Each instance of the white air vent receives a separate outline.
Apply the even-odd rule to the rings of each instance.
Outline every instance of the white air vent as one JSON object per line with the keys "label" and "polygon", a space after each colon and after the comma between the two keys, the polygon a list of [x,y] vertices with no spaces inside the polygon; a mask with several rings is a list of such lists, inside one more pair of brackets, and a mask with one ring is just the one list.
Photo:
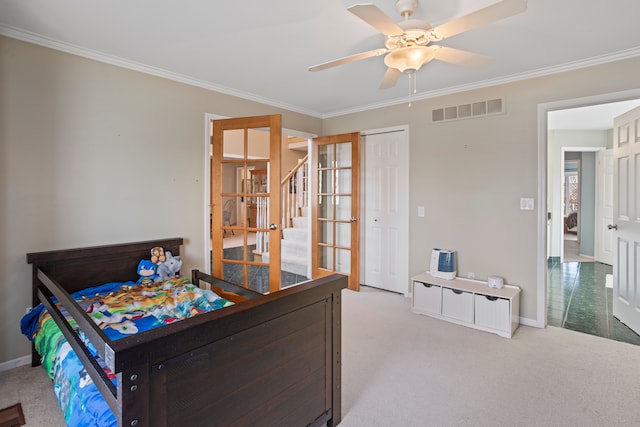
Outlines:
{"label": "white air vent", "polygon": [[504,98],[497,98],[489,100],[476,102],[472,103],[446,107],[432,110],[432,122],[437,122],[461,119],[498,114],[504,113]]}

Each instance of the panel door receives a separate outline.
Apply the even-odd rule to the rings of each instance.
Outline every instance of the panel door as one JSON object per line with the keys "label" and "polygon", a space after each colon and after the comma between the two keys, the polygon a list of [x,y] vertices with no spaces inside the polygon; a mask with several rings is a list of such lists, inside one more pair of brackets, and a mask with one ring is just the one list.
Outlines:
{"label": "panel door", "polygon": [[603,150],[596,153],[597,172],[596,175],[596,220],[595,226],[596,252],[596,261],[610,265],[613,265],[614,241],[614,230],[609,229],[608,225],[613,223],[613,150]]}
{"label": "panel door", "polygon": [[362,284],[408,295],[409,289],[408,223],[409,219],[408,204],[409,172],[408,139],[406,130],[365,135],[363,139],[364,163],[365,172],[362,185],[364,196],[363,200],[364,236],[364,264]]}
{"label": "panel door", "polygon": [[614,279],[613,290],[613,315],[636,332],[640,334],[640,298],[639,279],[640,269],[638,265],[640,260],[640,194],[640,107],[617,117],[614,121],[614,223],[610,225],[616,230],[615,235],[613,274]]}

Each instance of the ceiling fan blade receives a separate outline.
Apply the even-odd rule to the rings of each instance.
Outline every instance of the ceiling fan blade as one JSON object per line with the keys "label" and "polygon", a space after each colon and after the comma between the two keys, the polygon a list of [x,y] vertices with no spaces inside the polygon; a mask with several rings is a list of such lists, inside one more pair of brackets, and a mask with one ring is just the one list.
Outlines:
{"label": "ceiling fan blade", "polygon": [[527,8],[527,0],[504,0],[497,3],[458,18],[434,28],[431,34],[435,35],[439,41],[467,31],[498,21],[525,11]]}
{"label": "ceiling fan blade", "polygon": [[355,15],[385,35],[389,36],[400,35],[405,31],[391,18],[375,5],[371,4],[357,4],[347,9]]}
{"label": "ceiling fan blade", "polygon": [[341,58],[320,64],[310,67],[308,71],[318,71],[344,64],[376,56],[382,55],[388,52],[388,50],[384,48],[380,49],[377,49],[357,54]]}
{"label": "ceiling fan blade", "polygon": [[402,74],[402,72],[395,68],[388,67],[386,72],[380,85],[379,89],[387,89],[395,86],[399,78]]}
{"label": "ceiling fan blade", "polygon": [[435,58],[442,61],[471,68],[480,68],[489,64],[493,60],[490,57],[466,51],[438,45],[433,45]]}

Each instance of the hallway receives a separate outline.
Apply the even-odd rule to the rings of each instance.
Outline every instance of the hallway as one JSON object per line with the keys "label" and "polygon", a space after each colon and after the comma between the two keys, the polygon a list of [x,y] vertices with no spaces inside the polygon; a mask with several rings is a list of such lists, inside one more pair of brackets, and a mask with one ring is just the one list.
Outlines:
{"label": "hallway", "polygon": [[550,325],[633,344],[640,345],[640,336],[612,316],[612,301],[613,289],[605,286],[606,280],[606,275],[612,273],[612,266],[596,262],[548,262],[547,298],[547,320]]}

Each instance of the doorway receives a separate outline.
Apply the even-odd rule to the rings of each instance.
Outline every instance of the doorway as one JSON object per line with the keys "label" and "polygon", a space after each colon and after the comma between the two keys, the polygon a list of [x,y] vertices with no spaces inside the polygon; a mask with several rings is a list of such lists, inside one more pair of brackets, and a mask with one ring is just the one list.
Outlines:
{"label": "doorway", "polygon": [[[252,119],[256,118],[229,119],[211,114],[205,114],[205,229],[211,237],[204,240],[205,259],[212,260],[205,268],[218,278],[225,268],[213,267],[221,253],[225,256],[218,241],[235,239],[242,241],[241,259],[224,258],[226,264],[248,265],[244,270],[267,267],[270,272],[274,268],[280,270],[281,280],[279,286],[281,288],[337,271],[350,276],[350,288],[357,291],[359,268],[358,232],[359,218],[359,180],[350,177],[359,177],[359,133],[319,137],[303,132],[282,129],[281,174],[282,181],[274,182],[276,176],[267,172],[269,186],[266,193],[259,189],[254,193],[251,188],[264,166],[271,167],[272,162],[269,156],[227,158],[221,165],[230,164],[230,170],[223,176],[234,176],[234,183],[220,193],[220,184],[225,185],[223,177],[213,175],[218,168],[212,166],[213,152],[213,132],[212,125],[213,121]],[[286,243],[287,234],[300,235],[303,230],[297,229],[298,224],[311,236],[312,231],[322,230],[322,241],[314,245],[311,237],[301,239],[309,254],[301,254],[297,241],[292,243],[295,261],[305,263],[294,273],[290,273],[286,266],[286,250],[279,254],[281,263],[274,263],[270,253],[261,253],[259,260],[249,247],[252,234],[256,233],[256,247],[258,243],[258,232],[273,231],[271,224],[275,224],[282,238],[281,245]],[[253,221],[254,215],[250,205],[254,198],[277,195],[272,189],[278,187],[283,191],[277,196],[287,204],[292,188],[298,197],[292,197],[299,206],[292,210],[300,213],[302,217],[292,218],[286,206],[281,208],[282,218],[273,219],[270,214],[267,229]],[[302,172],[299,168],[303,164],[309,165],[322,180]],[[235,199],[231,209],[223,209],[227,198]],[[263,131],[270,128],[266,125],[258,128],[247,127],[243,130]],[[344,217],[348,203],[352,205],[351,216]],[[238,189],[235,180],[249,182]],[[308,214],[316,208],[316,221]],[[268,292],[272,292],[274,286],[271,277]],[[319,182],[324,183],[320,191],[316,187]],[[221,232],[222,236],[213,237],[214,232]],[[313,262],[317,263],[316,268],[312,270]],[[315,143],[316,153],[311,153]],[[217,192],[222,196],[216,201]],[[323,214],[318,220],[318,212]]]}
{"label": "doorway", "polygon": [[[544,324],[559,326],[616,340],[640,344],[640,338],[612,316],[610,283],[612,267],[604,263],[596,262],[592,259],[563,259],[564,263],[560,263],[562,246],[564,239],[558,240],[566,231],[565,222],[571,213],[560,208],[562,199],[552,190],[552,179],[564,174],[564,155],[571,151],[579,151],[581,148],[562,148],[562,157],[558,156],[557,138],[551,125],[553,113],[592,107],[601,104],[611,104],[637,97],[638,91],[631,91],[611,95],[566,101],[539,106],[540,129],[539,148],[539,175],[540,179],[539,194],[544,209],[539,210],[539,230],[546,230],[546,243],[543,235],[539,233],[538,251],[539,249],[538,312],[542,317]],[[583,206],[578,205],[577,225],[570,221],[569,226],[582,240],[586,224],[582,220],[580,213]],[[593,236],[600,224],[595,222],[586,229]],[[601,148],[589,147],[588,151],[603,150],[608,145],[604,144]],[[592,305],[590,309],[580,306],[581,302]],[[579,325],[574,322],[579,318],[584,322]],[[613,128],[613,121],[611,117],[609,129]],[[606,138],[611,141],[611,129]],[[581,134],[581,142],[585,142],[585,135]],[[579,162],[581,168],[584,168],[584,162]],[[585,119],[584,123],[590,123],[590,119]],[[627,104],[621,110],[629,109]],[[580,203],[588,202],[583,199]],[[569,161],[575,160],[569,157]]]}

